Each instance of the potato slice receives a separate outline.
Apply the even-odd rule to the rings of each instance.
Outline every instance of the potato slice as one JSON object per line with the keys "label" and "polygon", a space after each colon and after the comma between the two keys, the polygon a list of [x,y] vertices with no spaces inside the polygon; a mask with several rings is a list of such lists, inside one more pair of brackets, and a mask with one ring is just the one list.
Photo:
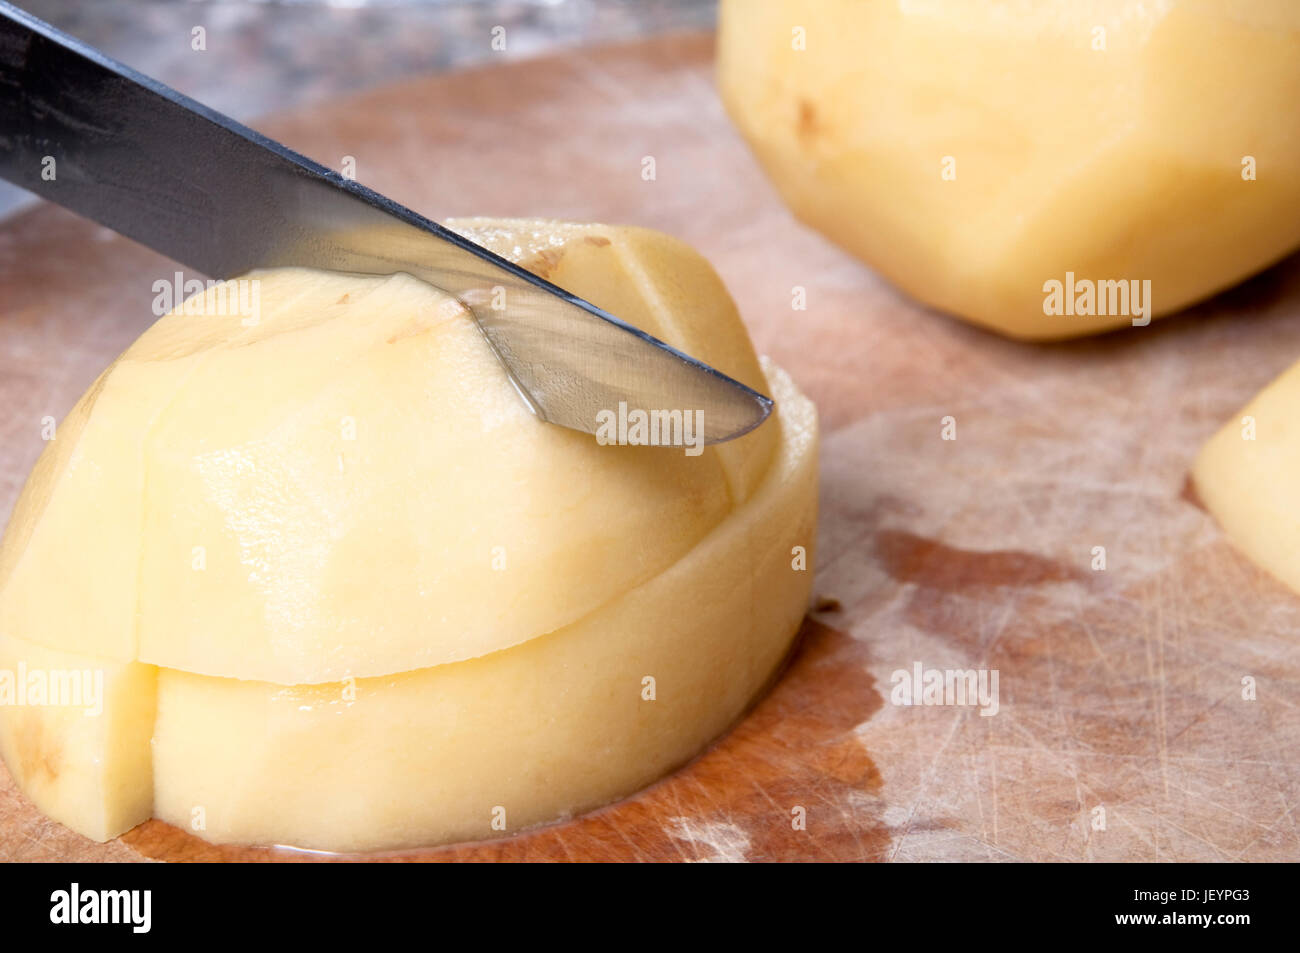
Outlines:
{"label": "potato slice", "polygon": [[144,481],[143,436],[161,411],[160,395],[168,393],[184,371],[184,360],[165,367],[162,374],[137,363],[134,357],[147,349],[136,345],[97,380],[56,429],[20,494],[0,547],[0,635],[22,636],[65,651],[125,662],[137,658],[136,621]]}
{"label": "potato slice", "polygon": [[[521,645],[468,661],[358,682],[292,687],[161,670],[154,750],[157,816],[215,842],[275,844],[341,851],[405,847],[495,836],[596,806],[636,790],[687,759],[732,722],[770,677],[785,653],[807,603],[811,574],[791,566],[794,546],[811,547],[815,530],[817,437],[814,410],[780,371],[769,373],[780,409],[772,429],[779,431],[780,449],[767,480],[692,551],[664,572],[569,626]],[[647,700],[645,678],[653,678],[654,699]]]}
{"label": "potato slice", "polygon": [[[724,517],[730,505],[725,478],[714,453],[695,457],[656,448],[602,448],[589,436],[540,423],[524,407],[466,311],[408,275],[377,279],[288,270],[259,274],[263,295],[319,320],[282,331],[265,316],[253,339],[213,350],[194,368],[149,437],[138,647],[142,661],[183,671],[294,684],[403,672],[496,651],[563,626],[672,564]],[[203,569],[192,566],[194,548],[200,547]]]}
{"label": "potato slice", "polygon": [[91,839],[105,841],[150,818],[153,800],[151,740],[155,718],[156,668],[136,662],[121,662],[53,650],[8,636],[0,640],[0,753],[16,783],[42,812]]}
{"label": "potato slice", "polygon": [[1228,422],[1202,448],[1192,472],[1198,496],[1220,524],[1229,538],[1246,556],[1294,590],[1300,592],[1300,460],[1300,362],[1279,376]]}
{"label": "potato slice", "polygon": [[[604,308],[609,312],[696,357],[761,393],[764,385],[756,353],[729,293],[707,261],[683,242],[651,229],[524,220],[454,219],[447,223],[450,228],[534,273]],[[774,428],[760,428],[747,436],[713,447],[725,472],[734,502],[746,500],[768,468],[778,443]]]}
{"label": "potato slice", "polygon": [[924,303],[1016,338],[1068,338],[1150,319],[1107,293],[1106,313],[1077,286],[1076,307],[1045,314],[1049,281],[1126,282],[1149,282],[1153,316],[1169,313],[1234,284],[1300,245],[1300,123],[1292,121],[1300,94],[1300,7],[1291,0],[1221,3],[1204,0],[1097,0],[1019,4],[941,0],[907,3],[864,3],[857,0],[722,0],[719,22],[718,78],[727,109],[793,212]]}

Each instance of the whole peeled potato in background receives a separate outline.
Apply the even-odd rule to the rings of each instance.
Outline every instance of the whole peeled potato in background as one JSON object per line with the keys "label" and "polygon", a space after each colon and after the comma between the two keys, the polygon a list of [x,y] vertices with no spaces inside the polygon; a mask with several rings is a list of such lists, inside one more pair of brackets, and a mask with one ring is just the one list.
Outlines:
{"label": "whole peeled potato in background", "polygon": [[1028,0],[902,0],[898,2],[722,0],[719,30],[719,84],[728,110],[794,213],[928,305],[1020,339],[1073,337],[1146,320],[1134,313],[1044,313],[1048,281],[1149,281],[1153,314],[1166,314],[1218,292],[1276,261],[1300,244],[1300,4],[1292,0]]}

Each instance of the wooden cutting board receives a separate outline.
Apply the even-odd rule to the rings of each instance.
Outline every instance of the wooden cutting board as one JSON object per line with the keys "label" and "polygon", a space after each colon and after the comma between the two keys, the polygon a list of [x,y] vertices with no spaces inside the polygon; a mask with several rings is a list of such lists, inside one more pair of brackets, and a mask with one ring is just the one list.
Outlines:
{"label": "wooden cutting board", "polygon": [[[1300,855],[1300,600],[1237,556],[1187,488],[1187,469],[1200,443],[1300,353],[1300,261],[1294,258],[1224,296],[1175,318],[1093,340],[1047,346],[1010,343],[921,308],[789,216],[724,115],[712,86],[712,38],[691,35],[416,81],[258,125],[327,165],[354,156],[359,180],[428,215],[544,216],[645,225],[673,233],[701,249],[728,283],[759,347],[788,369],[819,406],[824,429],[818,593],[839,603],[811,616],[785,676],[741,724],[693,763],[640,795],[573,821],[491,843],[389,856],[420,860],[1296,860]],[[40,448],[40,418],[62,416],[102,367],[149,324],[153,279],[170,272],[163,259],[53,207],[38,207],[0,226],[0,504],[7,511]],[[318,859],[316,855],[214,847],[155,820],[101,846],[39,816],[0,769],[0,859]],[[892,705],[892,672],[924,668],[998,670],[999,712],[983,718],[975,708]],[[791,309],[792,287],[806,288],[807,311]],[[941,440],[943,417],[955,417],[957,440]],[[1093,547],[1105,546],[1107,569],[1093,571]],[[1242,699],[1242,677],[1256,679],[1257,699]],[[657,178],[642,179],[642,157],[655,157]],[[806,809],[806,831],[791,825],[794,808]]]}

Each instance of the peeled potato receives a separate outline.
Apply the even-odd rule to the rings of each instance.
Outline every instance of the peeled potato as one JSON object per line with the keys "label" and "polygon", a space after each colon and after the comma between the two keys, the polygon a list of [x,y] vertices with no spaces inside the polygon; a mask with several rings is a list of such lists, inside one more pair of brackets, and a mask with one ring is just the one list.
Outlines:
{"label": "peeled potato", "polygon": [[[775,417],[750,435],[692,456],[673,448],[599,446],[592,437],[541,423],[526,410],[465,309],[446,295],[404,274],[383,278],[286,269],[257,272],[261,308],[256,322],[216,312],[213,288],[201,309],[181,307],[158,321],[104,373],[61,426],[24,488],[0,550],[0,650],[17,663],[103,671],[110,683],[103,720],[54,707],[0,708],[0,742],[14,778],[43,810],[84,834],[103,840],[155,814],[213,840],[358,850],[484,837],[566,815],[629,793],[688,758],[741,712],[786,652],[808,598],[816,500],[816,423],[814,410],[779,370],[760,366],[729,296],[707,263],[683,244],[641,229],[473,219],[453,227],[779,400]],[[53,751],[95,771],[39,769]]]}
{"label": "peeled potato", "polygon": [[202,837],[218,842],[283,843],[328,850],[392,848],[485,837],[556,819],[612,800],[654,780],[691,756],[735,719],[780,663],[807,604],[808,574],[791,570],[792,549],[809,541],[814,531],[810,502],[816,491],[814,411],[779,371],[769,376],[780,411],[781,449],[762,485],[691,551],[662,573],[570,625],[505,651],[413,672],[342,683],[291,687],[160,670],[154,746],[155,815],[187,829],[199,819]]}
{"label": "peeled potato", "polygon": [[1246,556],[1294,590],[1300,593],[1300,363],[1283,373],[1228,422],[1203,447],[1194,466],[1193,479],[1199,497],[1220,524],[1229,538]]}
{"label": "peeled potato", "polygon": [[[1300,96],[1300,6],[1291,1],[1117,0],[1022,4],[939,0],[905,3],[864,3],[857,0],[722,0],[719,26],[718,79],[727,109],[794,213],[926,304],[1019,339],[1052,339],[1092,333],[1175,311],[1239,281],[1300,245],[1300,123],[1293,121]],[[1121,281],[1151,282],[1141,309],[1097,285]],[[1052,289],[1071,299],[1048,302]]]}
{"label": "peeled potato", "polygon": [[156,668],[136,662],[119,662],[52,650],[6,635],[0,637],[0,672],[13,676],[12,696],[0,708],[0,754],[17,784],[43,813],[95,840],[106,840],[148,818],[154,798],[150,745],[155,715]]}

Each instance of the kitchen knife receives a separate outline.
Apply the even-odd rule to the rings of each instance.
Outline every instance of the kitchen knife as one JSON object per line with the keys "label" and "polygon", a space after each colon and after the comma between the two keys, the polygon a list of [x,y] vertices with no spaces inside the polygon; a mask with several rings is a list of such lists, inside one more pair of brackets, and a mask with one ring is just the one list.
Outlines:
{"label": "kitchen knife", "polygon": [[[214,278],[232,278],[257,267],[298,266],[367,274],[408,273],[462,300],[525,402],[541,420],[595,434],[598,414],[625,406],[648,411],[700,410],[707,444],[740,437],[761,424],[772,409],[771,399],[441,226],[109,58],[8,3],[0,1],[0,176]],[[46,157],[54,157],[55,178],[45,178]]]}

